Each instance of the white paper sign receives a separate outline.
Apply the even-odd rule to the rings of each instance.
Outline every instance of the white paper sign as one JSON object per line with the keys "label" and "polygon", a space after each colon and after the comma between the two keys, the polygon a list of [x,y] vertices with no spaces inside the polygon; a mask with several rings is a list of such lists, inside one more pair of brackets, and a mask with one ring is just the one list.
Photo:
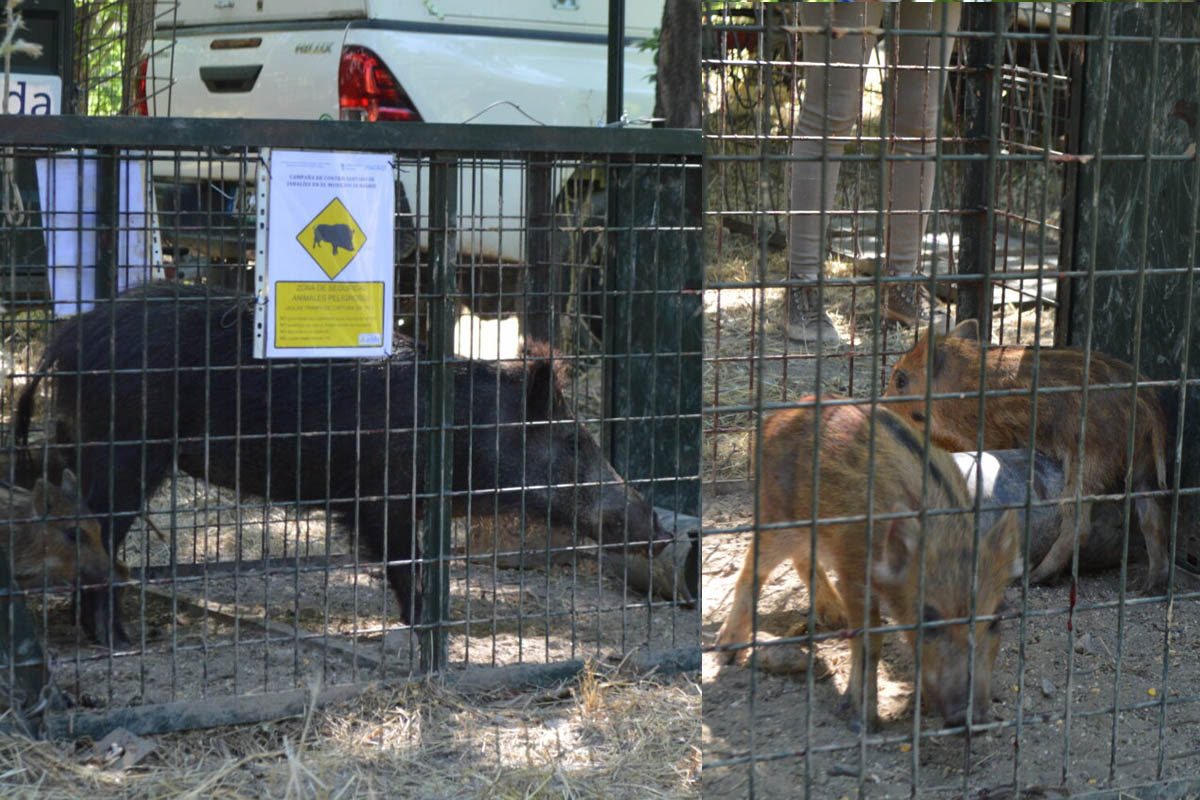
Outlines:
{"label": "white paper sign", "polygon": [[[61,156],[51,159],[38,159],[36,163],[43,229],[46,242],[50,289],[56,315],[66,315],[91,309],[95,296],[95,267],[97,255],[97,162],[94,157]],[[138,283],[162,277],[160,246],[142,162],[123,160],[120,167],[117,250],[118,267],[116,276],[118,292]]]}
{"label": "white paper sign", "polygon": [[9,88],[6,105],[6,113],[21,115],[55,115],[60,113],[60,99],[62,95],[62,79],[57,75],[22,73],[12,73],[9,77]]}
{"label": "white paper sign", "polygon": [[389,355],[392,346],[393,316],[395,181],[389,155],[269,149],[262,154],[268,168],[259,170],[259,206],[256,271],[259,300],[256,333],[257,357],[379,357]]}

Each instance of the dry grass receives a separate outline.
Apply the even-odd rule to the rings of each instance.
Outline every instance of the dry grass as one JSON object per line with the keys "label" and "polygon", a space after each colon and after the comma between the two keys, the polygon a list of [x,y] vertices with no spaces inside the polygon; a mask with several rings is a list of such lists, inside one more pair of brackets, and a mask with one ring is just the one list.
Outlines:
{"label": "dry grass", "polygon": [[700,756],[700,688],[691,678],[629,674],[619,667],[589,667],[577,681],[540,692],[465,694],[434,682],[413,682],[370,690],[351,703],[319,709],[300,719],[154,737],[155,751],[141,763],[125,771],[111,771],[87,761],[85,748],[58,742],[35,742],[20,737],[0,736],[0,795],[9,798],[209,797],[632,798],[697,797]]}
{"label": "dry grass", "polygon": [[[584,798],[697,797],[700,759],[700,690],[689,677],[640,674],[606,664],[588,668],[577,681],[547,691],[465,693],[434,683],[400,683],[371,690],[354,702],[316,710],[308,718],[152,737],[156,752],[131,770],[111,771],[88,759],[84,744],[33,741],[0,735],[0,797],[391,797]],[[326,549],[321,514],[296,519],[286,508],[236,507],[230,494],[182,481],[179,499],[197,506],[171,518],[160,501],[151,515],[166,531],[171,521],[206,532],[185,539],[200,559],[259,552],[267,534],[283,531],[293,544],[316,556]],[[523,638],[525,659],[561,660],[580,650],[580,641],[543,654],[539,648],[546,634],[535,619],[519,632],[478,630],[484,650],[494,637],[502,650],[468,654],[452,649],[451,658],[482,662],[508,654],[506,642]],[[40,349],[39,325],[11,326],[3,347],[6,376],[29,371]],[[599,363],[580,362],[572,372],[571,392],[584,415],[598,413]],[[167,547],[153,535],[130,536],[137,562],[162,563]],[[572,581],[572,572],[560,569],[535,586],[523,577],[517,602],[530,614],[531,591]],[[459,591],[455,599],[479,604],[479,597],[509,598],[498,577],[494,586]],[[0,403],[5,421],[23,380],[6,383]],[[598,588],[595,568],[579,568],[573,579]],[[121,680],[119,696],[137,691],[137,679]],[[497,575],[516,580],[524,574],[509,570]],[[587,600],[574,593],[576,612]],[[616,642],[605,623],[604,641]],[[476,570],[476,577],[490,577],[491,570]],[[509,613],[496,606],[488,617]],[[602,600],[609,609],[622,598]]]}

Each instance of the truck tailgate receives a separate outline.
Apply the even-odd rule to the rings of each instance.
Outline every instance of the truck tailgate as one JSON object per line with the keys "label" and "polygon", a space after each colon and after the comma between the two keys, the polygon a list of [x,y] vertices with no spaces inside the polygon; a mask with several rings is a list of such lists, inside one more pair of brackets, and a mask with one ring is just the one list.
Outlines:
{"label": "truck tailgate", "polygon": [[336,119],[338,114],[338,72],[345,23],[330,22],[328,28],[247,32],[214,32],[177,30],[174,47],[164,44],[155,45],[147,76],[149,113],[154,116],[239,117],[311,119]]}

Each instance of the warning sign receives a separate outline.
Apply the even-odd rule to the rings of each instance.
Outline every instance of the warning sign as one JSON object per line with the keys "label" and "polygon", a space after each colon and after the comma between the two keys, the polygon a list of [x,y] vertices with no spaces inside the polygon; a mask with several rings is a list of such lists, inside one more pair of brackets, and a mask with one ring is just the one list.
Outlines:
{"label": "warning sign", "polygon": [[388,154],[264,149],[264,166],[258,170],[258,215],[255,272],[257,299],[255,322],[255,356],[262,358],[331,357],[386,357],[392,350],[395,263],[393,230],[397,176]]}
{"label": "warning sign", "polygon": [[384,288],[382,283],[319,283],[279,282],[275,284],[274,305],[274,346],[278,348],[305,348],[325,346],[354,348],[381,346],[383,339],[384,311]]}
{"label": "warning sign", "polygon": [[297,238],[301,245],[330,279],[334,279],[343,271],[365,242],[365,235],[339,197],[335,197],[300,233]]}

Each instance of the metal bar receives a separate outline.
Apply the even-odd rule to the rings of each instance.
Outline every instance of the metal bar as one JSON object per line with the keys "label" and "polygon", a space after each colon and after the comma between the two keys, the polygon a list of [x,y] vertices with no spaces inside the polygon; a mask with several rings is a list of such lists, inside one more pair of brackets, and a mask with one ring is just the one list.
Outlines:
{"label": "metal bar", "polygon": [[283,148],[379,151],[428,151],[433,142],[439,152],[485,151],[490,155],[520,158],[529,153],[601,154],[633,158],[646,155],[701,155],[703,146],[695,130],[502,125],[472,125],[429,123],[382,124],[335,121],[117,117],[105,118],[82,118],[66,116],[8,116],[0,130],[0,145],[30,145],[40,147],[110,146],[136,148],[241,148],[269,146]]}
{"label": "metal bar", "polygon": [[606,117],[608,124],[620,123],[623,111],[624,49],[625,0],[608,0],[608,56]]}
{"label": "metal bar", "polygon": [[329,688],[316,693],[307,688],[252,696],[213,697],[149,706],[119,708],[100,713],[46,714],[45,719],[46,737],[52,739],[89,737],[97,741],[116,728],[124,728],[134,734],[142,735],[234,725],[300,716],[308,709],[350,700],[377,684],[373,682]]}
{"label": "metal bar", "polygon": [[[102,148],[97,159],[96,210],[96,232],[95,298],[111,298],[115,295],[119,253],[118,242],[120,238],[119,220],[122,162],[117,148],[107,146]],[[86,185],[83,187],[85,204],[88,191]],[[80,211],[85,210],[86,206],[81,206]],[[85,296],[80,292],[80,300]]]}
{"label": "metal bar", "polygon": [[[1069,81],[1071,88],[1066,133],[1066,149],[1069,154],[1083,154],[1085,122],[1084,106],[1088,91],[1085,61],[1085,47],[1069,48]],[[1059,268],[1070,270],[1074,268],[1078,231],[1080,161],[1075,160],[1068,162],[1064,179]],[[1056,295],[1059,305],[1054,328],[1054,346],[1064,346],[1073,340],[1072,327],[1074,318],[1072,278],[1059,276]],[[1084,33],[1087,29],[1089,15],[1096,12],[1082,4],[1073,8],[1071,24],[1073,33]]]}
{"label": "metal bar", "polygon": [[558,309],[559,293],[562,289],[556,275],[561,266],[552,262],[551,241],[553,186],[550,161],[544,157],[530,155],[525,158],[526,188],[525,200],[526,228],[525,323],[525,336],[547,342],[553,342]]}
{"label": "metal bar", "polygon": [[427,351],[428,367],[417,373],[429,375],[426,390],[426,432],[425,489],[429,496],[425,503],[422,581],[423,607],[420,636],[420,670],[425,673],[438,672],[447,664],[447,636],[444,625],[449,616],[449,563],[452,505],[449,493],[453,486],[454,366],[452,362],[454,313],[457,195],[458,164],[453,154],[441,153],[432,160],[430,168],[430,256],[432,267],[432,294],[429,299],[430,331]]}
{"label": "metal bar", "polygon": [[[97,740],[119,726],[140,735],[251,723],[300,716],[312,708],[348,701],[379,685],[377,681],[332,687],[317,692],[305,688],[246,697],[206,698],[158,705],[126,707],[102,712],[47,713],[44,718],[45,736],[50,739],[90,737]],[[519,664],[502,667],[458,667],[445,671],[440,678],[444,684],[463,692],[485,692],[503,688],[524,689],[554,686],[573,679],[587,666],[584,660],[569,660],[551,664]],[[698,648],[678,648],[651,655],[637,655],[630,660],[634,669],[662,674],[699,671],[700,655]],[[408,679],[409,684],[424,682],[426,677]]]}
{"label": "metal bar", "polygon": [[322,572],[332,568],[362,565],[362,560],[352,554],[336,554],[327,556],[320,555],[297,558],[284,556],[254,560],[207,562],[187,564],[165,565],[129,568],[131,582],[152,582],[175,578],[184,579],[206,577],[210,578],[230,576],[236,572],[240,577],[247,577],[271,574],[289,574],[293,572]]}
{"label": "metal bar", "polygon": [[[964,97],[966,127],[964,151],[976,157],[965,163],[960,258],[960,272],[987,275],[991,272],[993,247],[989,212],[992,202],[994,172],[995,142],[991,135],[994,121],[994,94],[997,84],[999,47],[995,39],[969,39],[966,48],[967,73]],[[986,280],[976,284],[964,284],[959,287],[959,302],[956,317],[959,322],[969,319],[979,319],[982,338],[986,341],[990,337],[993,286]],[[969,5],[963,8],[963,27],[971,30],[998,32],[1005,18],[1002,9],[990,4],[978,7]]]}

